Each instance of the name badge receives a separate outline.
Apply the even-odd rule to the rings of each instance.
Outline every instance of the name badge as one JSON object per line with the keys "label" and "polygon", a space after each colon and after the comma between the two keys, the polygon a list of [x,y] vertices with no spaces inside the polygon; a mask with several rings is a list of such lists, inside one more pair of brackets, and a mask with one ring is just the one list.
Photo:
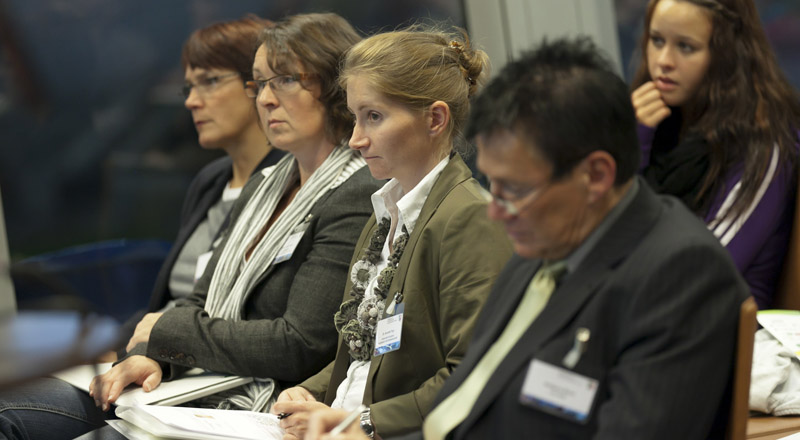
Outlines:
{"label": "name badge", "polygon": [[213,253],[213,251],[208,251],[198,256],[196,264],[195,272],[194,277],[195,284],[199,278],[203,275]]}
{"label": "name badge", "polygon": [[520,402],[557,416],[581,423],[586,423],[598,388],[598,380],[578,374],[570,370],[555,366],[537,359],[533,359],[529,366],[520,396]]}
{"label": "name badge", "polygon": [[296,228],[295,227],[295,232],[293,232],[285,242],[278,252],[272,264],[277,264],[289,260],[292,256],[296,248],[303,236],[308,226],[308,220],[305,222]]}
{"label": "name badge", "polygon": [[377,322],[374,356],[377,356],[397,350],[400,346],[402,329],[403,313],[399,313],[381,320]]}

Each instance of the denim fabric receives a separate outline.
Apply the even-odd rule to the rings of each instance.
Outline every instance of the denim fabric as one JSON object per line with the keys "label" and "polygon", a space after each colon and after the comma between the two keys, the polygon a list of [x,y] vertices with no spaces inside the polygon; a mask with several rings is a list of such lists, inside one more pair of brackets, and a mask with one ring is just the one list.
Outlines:
{"label": "denim fabric", "polygon": [[113,413],[105,413],[95,406],[93,399],[86,393],[58,379],[52,378],[43,378],[0,393],[0,439],[17,440],[49,440],[72,439],[91,430],[104,425],[104,420]]}
{"label": "denim fabric", "polygon": [[126,437],[121,434],[109,425],[104,427],[85,434],[80,437],[74,439],[76,440],[126,440]]}

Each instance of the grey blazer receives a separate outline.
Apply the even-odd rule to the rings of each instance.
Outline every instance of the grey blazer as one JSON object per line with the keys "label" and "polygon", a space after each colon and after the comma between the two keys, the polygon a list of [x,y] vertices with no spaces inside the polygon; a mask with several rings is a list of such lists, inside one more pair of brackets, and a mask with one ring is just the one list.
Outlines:
{"label": "grey blazer", "polygon": [[[190,185],[182,205],[179,228],[174,242],[159,271],[149,302],[148,308],[135,312],[122,326],[120,332],[121,348],[117,351],[120,357],[124,356],[127,342],[133,334],[136,326],[147,312],[156,312],[165,306],[172,297],[169,287],[169,280],[174,265],[182,249],[200,223],[207,218],[208,210],[220,200],[224,189],[232,177],[232,159],[226,155],[208,164],[195,176]],[[273,147],[251,173],[256,174],[264,168],[275,165],[286,153]],[[215,235],[219,237],[230,220],[230,216]]]}
{"label": "grey blazer", "polygon": [[[750,294],[726,251],[699,220],[674,197],[656,196],[641,179],[639,193],[575,271],[567,276],[558,287],[538,319],[528,329],[490,379],[465,421],[453,431],[453,439],[511,438],[560,439],[699,439],[722,438],[728,412],[738,313],[741,302]],[[590,342],[573,371],[600,381],[589,417],[584,425],[521,403],[520,392],[533,358],[561,367],[565,354],[573,347],[576,330],[583,327],[591,330]],[[514,257],[501,273],[477,324],[469,350],[436,399],[440,402],[458,388],[504,328],[541,262]]]}
{"label": "grey blazer", "polygon": [[[164,313],[152,330],[149,341],[134,348],[129,355],[145,354],[161,363],[165,379],[173,379],[189,367],[199,367],[218,372],[249,376],[274,378],[283,386],[294,384],[318,371],[333,359],[337,337],[332,318],[340,303],[348,271],[348,265],[361,230],[372,212],[370,197],[382,184],[372,178],[366,165],[341,185],[325,194],[310,211],[311,221],[290,260],[272,266],[263,274],[246,304],[244,320],[237,322],[210,318],[203,309],[209,283],[221,251],[227,243],[227,234],[213,255],[203,276],[198,281],[193,295],[179,302],[177,307]],[[264,176],[259,172],[249,181],[232,210],[230,225],[234,224],[249,197]]]}

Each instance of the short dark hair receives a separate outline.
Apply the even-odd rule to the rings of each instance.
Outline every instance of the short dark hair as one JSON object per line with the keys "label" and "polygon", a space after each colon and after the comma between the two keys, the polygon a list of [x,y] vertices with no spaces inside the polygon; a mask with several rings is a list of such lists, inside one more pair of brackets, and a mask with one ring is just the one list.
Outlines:
{"label": "short dark hair", "polygon": [[268,53],[267,63],[275,74],[287,74],[294,73],[292,64],[299,62],[306,69],[306,73],[316,73],[321,89],[320,99],[326,110],[326,133],[332,142],[338,143],[349,138],[352,133],[353,117],[347,108],[345,96],[338,83],[338,68],[346,50],[361,40],[361,36],[345,19],[334,13],[310,13],[290,16],[265,29],[259,37],[259,45],[264,44]]}
{"label": "short dark hair", "polygon": [[272,23],[253,14],[249,14],[240,19],[214,23],[206,27],[194,31],[183,46],[181,62],[183,68],[201,68],[210,69],[214,68],[229,69],[239,73],[244,81],[251,80],[253,59],[259,34]]}
{"label": "short dark hair", "polygon": [[520,129],[531,138],[530,147],[542,154],[553,166],[553,180],[563,177],[591,152],[601,150],[608,152],[617,163],[616,186],[626,182],[635,174],[639,164],[639,149],[636,131],[636,121],[627,86],[588,37],[545,41],[539,47],[523,54],[521,58],[507,64],[480,94],[472,105],[467,134],[469,138],[490,134],[499,129]]}

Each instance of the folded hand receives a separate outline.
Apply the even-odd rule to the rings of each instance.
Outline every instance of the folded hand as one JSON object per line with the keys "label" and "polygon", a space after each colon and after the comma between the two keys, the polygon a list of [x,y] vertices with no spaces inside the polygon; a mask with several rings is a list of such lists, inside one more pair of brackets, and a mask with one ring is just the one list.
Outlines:
{"label": "folded hand", "polygon": [[115,402],[125,387],[133,383],[141,385],[145,392],[153,390],[160,384],[162,376],[162,369],[155,360],[142,356],[136,355],[126,359],[113,367],[105,373],[94,378],[89,388],[89,393],[94,399],[96,405],[107,411],[110,404]]}

